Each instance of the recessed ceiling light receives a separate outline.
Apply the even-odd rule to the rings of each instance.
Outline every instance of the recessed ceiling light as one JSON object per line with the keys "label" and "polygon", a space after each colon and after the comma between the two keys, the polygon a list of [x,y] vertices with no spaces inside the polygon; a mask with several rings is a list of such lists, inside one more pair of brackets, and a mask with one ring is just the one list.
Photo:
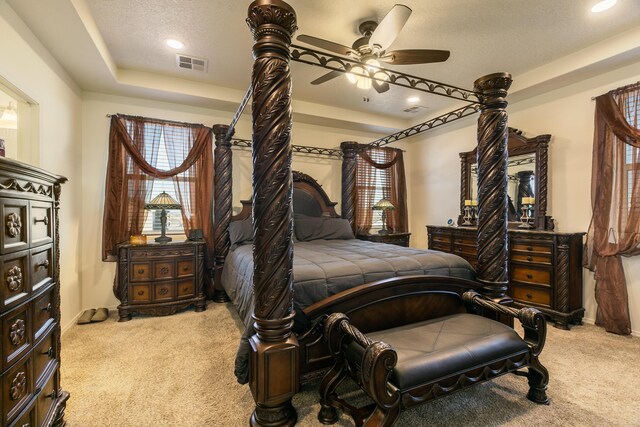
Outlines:
{"label": "recessed ceiling light", "polygon": [[592,12],[596,13],[604,11],[610,8],[616,4],[617,0],[602,0],[594,5],[591,9]]}
{"label": "recessed ceiling light", "polygon": [[174,39],[167,39],[166,42],[167,45],[172,48],[177,49],[181,49],[184,47],[184,43]]}
{"label": "recessed ceiling light", "polygon": [[408,98],[407,97],[407,102],[410,103],[416,103],[420,101],[420,98],[417,96],[412,96]]}

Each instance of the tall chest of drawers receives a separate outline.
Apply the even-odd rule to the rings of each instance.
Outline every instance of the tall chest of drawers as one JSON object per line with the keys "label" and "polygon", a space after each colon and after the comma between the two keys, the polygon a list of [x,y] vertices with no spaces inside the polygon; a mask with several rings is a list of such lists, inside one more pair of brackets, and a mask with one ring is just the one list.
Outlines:
{"label": "tall chest of drawers", "polygon": [[[508,293],[516,306],[533,306],[539,309],[559,327],[568,328],[568,324],[580,324],[585,313],[582,306],[583,292],[582,267],[583,239],[584,233],[565,233],[537,230],[524,230],[508,229],[509,288]],[[477,228],[437,226],[427,226],[429,243],[429,248],[456,254],[466,259],[475,269],[477,262]]]}
{"label": "tall chest of drawers", "polygon": [[113,292],[122,303],[118,306],[119,314],[119,321],[128,321],[135,312],[154,315],[168,315],[194,304],[197,312],[203,311],[207,308],[204,292],[204,261],[206,246],[205,241],[183,241],[185,242],[153,243],[139,245],[127,244],[118,244],[118,270]]}
{"label": "tall chest of drawers", "polygon": [[3,229],[0,235],[0,271],[1,275],[0,322],[2,330],[1,392],[2,408],[1,426],[64,426],[64,411],[69,394],[62,390],[60,383],[60,303],[59,228],[58,215],[61,184],[67,182],[65,178],[25,164],[0,157],[0,215]]}

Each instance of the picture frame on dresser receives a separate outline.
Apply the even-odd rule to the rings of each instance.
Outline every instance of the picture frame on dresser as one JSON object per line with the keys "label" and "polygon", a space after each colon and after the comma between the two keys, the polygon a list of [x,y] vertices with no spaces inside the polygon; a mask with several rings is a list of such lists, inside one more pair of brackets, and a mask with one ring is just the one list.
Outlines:
{"label": "picture frame on dresser", "polygon": [[61,188],[67,179],[27,164],[6,158],[0,158],[0,213],[3,229],[0,235],[0,270],[2,281],[0,303],[0,322],[3,336],[1,369],[2,393],[2,426],[64,426],[64,411],[70,394],[62,389],[60,381],[60,338],[61,334],[60,315],[60,278],[59,215]]}

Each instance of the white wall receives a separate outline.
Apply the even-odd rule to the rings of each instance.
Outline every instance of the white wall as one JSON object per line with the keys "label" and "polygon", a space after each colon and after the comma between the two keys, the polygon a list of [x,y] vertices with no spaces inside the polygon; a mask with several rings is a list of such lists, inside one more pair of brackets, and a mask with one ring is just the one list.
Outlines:
{"label": "white wall", "polygon": [[81,100],[74,88],[70,87],[53,69],[47,58],[42,56],[24,38],[30,36],[28,31],[6,3],[0,1],[0,50],[3,58],[0,62],[0,76],[38,104],[39,115],[36,119],[36,155],[29,159],[18,158],[57,174],[65,175],[70,181],[62,187],[60,219],[61,283],[62,318],[61,323],[64,328],[80,310],[80,287],[78,261],[80,248],[78,244],[80,228],[80,214],[82,197],[80,184],[81,172],[80,151],[81,119]]}
{"label": "white wall", "polygon": [[[640,80],[640,63],[631,65],[509,106],[509,126],[523,130],[528,137],[547,133],[552,135],[549,150],[549,195],[548,214],[556,219],[556,230],[566,232],[586,232],[591,219],[590,196],[594,106],[591,98],[621,86]],[[458,213],[460,178],[460,161],[457,153],[474,149],[476,138],[476,119],[469,118],[438,130],[412,142],[409,145],[411,179],[414,184],[409,193],[409,198],[414,201],[411,213],[412,243],[420,247],[426,247],[426,224],[445,225],[448,218],[455,218]],[[628,288],[633,334],[640,335],[640,257],[623,259]],[[583,269],[585,320],[594,322],[596,309],[593,274]]]}
{"label": "white wall", "polygon": [[[108,153],[109,120],[105,115],[119,113],[210,125],[217,124],[228,124],[232,117],[232,113],[138,99],[90,93],[84,95],[82,133],[83,144],[81,161],[83,166],[82,183],[83,202],[82,209],[82,228],[80,264],[82,279],[82,293],[81,308],[102,307],[116,307],[119,302],[113,295],[112,288],[116,264],[101,262],[101,234],[105,191],[104,187]],[[354,132],[294,122],[292,128],[292,144],[333,148],[338,148],[341,141],[350,140],[366,143],[382,136],[370,133]],[[341,160],[294,155],[293,168],[310,175],[319,181],[332,200],[340,202],[341,174]],[[234,149],[233,154],[233,206],[240,208],[240,200],[251,198],[251,151]],[[248,116],[244,115],[236,127],[236,138],[251,139],[251,128]]]}

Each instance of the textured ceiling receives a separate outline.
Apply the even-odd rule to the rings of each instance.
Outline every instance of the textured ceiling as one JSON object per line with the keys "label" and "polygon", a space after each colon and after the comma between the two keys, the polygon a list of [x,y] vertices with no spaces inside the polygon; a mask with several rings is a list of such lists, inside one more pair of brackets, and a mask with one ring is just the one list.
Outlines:
{"label": "textured ceiling", "polygon": [[[250,82],[252,38],[245,22],[248,2],[221,0],[49,0],[45,4],[37,0],[7,0],[83,90],[106,92],[124,92],[107,72],[110,65],[100,50],[100,40],[117,70],[126,70],[244,91]],[[596,0],[404,0],[414,12],[391,48],[395,49],[418,48],[446,49],[451,51],[451,58],[445,63],[389,67],[407,73],[470,89],[477,77],[497,71],[509,71],[517,82],[520,75],[615,36],[637,28],[640,21],[640,0],[620,0],[615,8],[601,14],[591,14],[588,9]],[[326,72],[320,68],[294,63],[292,69],[294,84],[294,100],[309,102],[414,121],[444,107],[443,98],[424,94],[419,104],[428,107],[415,114],[403,112],[410,90],[394,87],[384,94],[358,89],[341,77],[319,86],[313,86],[307,83]],[[357,26],[365,20],[380,20],[395,2],[379,0],[289,0],[298,15],[298,34],[309,34],[350,46],[359,35]],[[177,38],[186,44],[181,53],[208,59],[209,66],[207,74],[176,68],[175,52],[162,42],[168,38]],[[60,44],[66,39],[76,45],[72,51]],[[93,23],[100,37],[91,36]],[[126,90],[135,92],[135,85],[127,85]]]}

